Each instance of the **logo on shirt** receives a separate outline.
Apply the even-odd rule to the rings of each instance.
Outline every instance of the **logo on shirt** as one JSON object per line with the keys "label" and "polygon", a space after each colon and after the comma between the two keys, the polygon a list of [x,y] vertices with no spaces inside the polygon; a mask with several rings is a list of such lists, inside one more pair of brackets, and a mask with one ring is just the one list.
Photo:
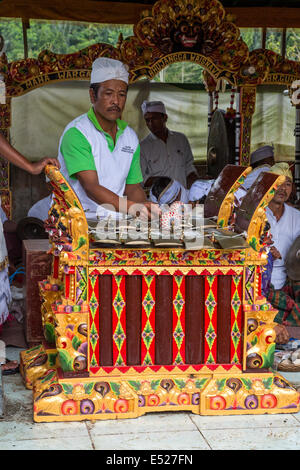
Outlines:
{"label": "logo on shirt", "polygon": [[121,150],[121,151],[132,154],[134,153],[134,149],[133,149],[129,146],[123,146]]}

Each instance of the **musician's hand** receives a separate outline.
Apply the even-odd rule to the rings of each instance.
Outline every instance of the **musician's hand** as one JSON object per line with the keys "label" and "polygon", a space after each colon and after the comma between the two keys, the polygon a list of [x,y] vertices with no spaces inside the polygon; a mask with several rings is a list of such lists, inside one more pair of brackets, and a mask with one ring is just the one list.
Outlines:
{"label": "musician's hand", "polygon": [[31,169],[30,173],[34,175],[37,175],[41,173],[45,167],[46,165],[51,164],[57,167],[58,168],[60,168],[60,165],[57,159],[45,157],[39,161],[34,163],[31,163]]}
{"label": "musician's hand", "polygon": [[274,246],[273,245],[270,249],[270,251],[274,259],[280,259],[282,258],[280,253],[276,247]]}
{"label": "musician's hand", "polygon": [[159,205],[149,201],[145,201],[147,202],[139,203],[131,203],[128,212],[131,215],[135,217],[139,217],[143,220],[148,220],[160,218],[159,217],[161,213],[161,208],[160,210]]}
{"label": "musician's hand", "polygon": [[148,201],[144,204],[147,210],[148,214],[148,219],[158,219],[161,214],[161,210],[158,204]]}

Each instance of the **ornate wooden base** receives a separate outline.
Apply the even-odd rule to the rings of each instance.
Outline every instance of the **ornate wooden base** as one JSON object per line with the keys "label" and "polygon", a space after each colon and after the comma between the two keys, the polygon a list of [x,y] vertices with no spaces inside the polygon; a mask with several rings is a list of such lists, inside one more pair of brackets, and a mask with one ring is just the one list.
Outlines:
{"label": "ornate wooden base", "polygon": [[155,373],[141,377],[124,375],[106,377],[92,376],[66,378],[55,365],[56,361],[55,350],[45,350],[42,346],[21,353],[21,372],[27,388],[33,387],[34,417],[35,422],[74,421],[104,419],[135,418],[148,412],[175,411],[188,411],[202,415],[215,415],[295,413],[299,411],[299,393],[278,373],[266,372],[215,374],[204,373],[192,375],[173,374],[169,376]]}

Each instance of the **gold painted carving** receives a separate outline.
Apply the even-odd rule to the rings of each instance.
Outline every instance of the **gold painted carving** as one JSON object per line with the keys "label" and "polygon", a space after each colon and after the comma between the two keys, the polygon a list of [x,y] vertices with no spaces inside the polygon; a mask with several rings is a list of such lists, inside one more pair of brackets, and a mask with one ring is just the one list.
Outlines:
{"label": "gold painted carving", "polygon": [[20,354],[20,371],[25,387],[29,389],[33,388],[35,383],[40,377],[45,376],[52,370],[55,370],[58,365],[58,355],[56,349],[50,349],[46,350],[41,344],[28,350],[22,351]]}
{"label": "gold painted carving", "polygon": [[54,251],[58,250],[63,257],[74,259],[87,260],[89,251],[88,228],[87,221],[81,204],[76,194],[58,169],[51,165],[47,165],[45,172],[49,179],[53,187],[54,197],[55,201],[49,211],[49,216],[46,222],[46,226]]}
{"label": "gold painted carving", "polygon": [[266,218],[265,210],[269,202],[270,202],[274,195],[275,190],[285,181],[285,177],[280,174],[273,184],[261,200],[254,213],[249,224],[247,234],[247,241],[251,247],[252,247],[257,251],[261,248],[260,239],[263,232],[265,226]]}
{"label": "gold painted carving", "polygon": [[216,375],[213,378],[205,389],[201,397],[200,414],[207,415],[257,414],[274,413],[290,413],[299,409],[299,394],[294,388],[289,385],[287,381],[278,374],[265,373],[267,374],[244,374],[240,376]]}
{"label": "gold painted carving", "polygon": [[221,220],[222,222],[222,226],[227,227],[228,225],[234,209],[234,193],[240,186],[243,182],[245,177],[252,171],[252,167],[247,167],[244,171],[240,176],[237,181],[235,181],[225,197],[220,207],[218,215],[218,223],[219,225]]}
{"label": "gold painted carving", "polygon": [[244,304],[246,333],[244,337],[243,369],[246,370],[253,369],[268,368],[273,365],[276,334],[274,328],[275,324],[273,320],[278,312],[268,303],[264,297],[257,299],[255,304],[249,305]]}
{"label": "gold painted carving", "polygon": [[55,326],[56,340],[56,345],[59,356],[61,366],[63,371],[76,371],[78,372],[87,370],[88,364],[88,359],[87,355],[88,347],[88,311],[84,312],[76,313],[56,313],[55,318],[56,328]]}

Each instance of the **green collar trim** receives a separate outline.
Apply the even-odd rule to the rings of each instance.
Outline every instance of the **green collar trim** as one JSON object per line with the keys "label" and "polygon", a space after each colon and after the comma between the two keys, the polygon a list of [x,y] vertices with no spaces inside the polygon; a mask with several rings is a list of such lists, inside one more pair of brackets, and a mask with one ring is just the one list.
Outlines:
{"label": "green collar trim", "polygon": [[[105,133],[104,134],[105,136],[110,150],[113,151],[115,144],[112,137],[107,132],[103,130],[96,117],[93,107],[91,107],[87,113],[88,117],[94,125],[98,131]],[[116,143],[120,136],[124,131],[126,128],[128,124],[124,120],[118,119],[117,119],[116,123],[117,121],[118,130],[116,136]]]}
{"label": "green collar trim", "polygon": [[[101,131],[106,133],[102,128],[99,123],[96,117],[93,107],[91,107],[87,113],[89,118],[93,123],[97,129]],[[124,131],[128,124],[124,120],[118,119],[116,120],[119,130],[120,130]]]}

